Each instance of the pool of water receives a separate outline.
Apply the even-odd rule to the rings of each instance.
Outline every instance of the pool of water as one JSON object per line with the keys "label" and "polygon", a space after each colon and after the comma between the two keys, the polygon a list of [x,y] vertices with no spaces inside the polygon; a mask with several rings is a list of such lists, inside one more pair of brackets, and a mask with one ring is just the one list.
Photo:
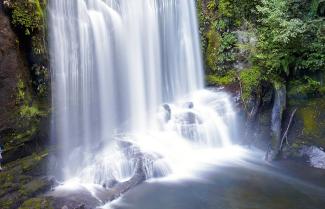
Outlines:
{"label": "pool of water", "polygon": [[130,191],[121,198],[106,206],[106,208],[119,209],[321,209],[325,208],[325,170],[312,168],[297,162],[289,161],[276,162],[271,164],[264,161],[262,155],[254,154],[244,159],[238,160],[232,160],[219,165],[212,165],[198,176],[189,179],[177,180],[164,179],[146,182],[135,188]]}

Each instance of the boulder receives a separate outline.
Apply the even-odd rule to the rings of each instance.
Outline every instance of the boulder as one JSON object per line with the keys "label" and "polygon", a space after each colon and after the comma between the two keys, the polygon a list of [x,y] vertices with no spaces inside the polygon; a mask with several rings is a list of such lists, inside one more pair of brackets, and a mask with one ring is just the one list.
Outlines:
{"label": "boulder", "polygon": [[165,123],[169,121],[171,118],[171,109],[169,105],[167,104],[165,104],[162,106],[165,111],[164,117],[164,121]]}
{"label": "boulder", "polygon": [[325,169],[325,151],[321,148],[314,146],[303,146],[301,150],[300,149],[300,154],[303,156],[308,158],[308,163],[313,167],[318,168]]}

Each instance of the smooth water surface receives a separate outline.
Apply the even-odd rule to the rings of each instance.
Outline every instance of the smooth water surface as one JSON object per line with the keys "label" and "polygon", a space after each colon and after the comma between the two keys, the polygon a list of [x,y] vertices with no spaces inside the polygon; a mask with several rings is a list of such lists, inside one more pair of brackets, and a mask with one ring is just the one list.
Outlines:
{"label": "smooth water surface", "polygon": [[148,182],[135,188],[120,199],[111,204],[107,205],[107,208],[120,209],[321,209],[325,207],[325,171],[308,167],[291,161],[281,163],[269,164],[262,160],[259,155],[250,156],[249,158],[225,162],[223,165],[211,166],[210,170],[200,175],[200,178],[180,181],[163,181]]}

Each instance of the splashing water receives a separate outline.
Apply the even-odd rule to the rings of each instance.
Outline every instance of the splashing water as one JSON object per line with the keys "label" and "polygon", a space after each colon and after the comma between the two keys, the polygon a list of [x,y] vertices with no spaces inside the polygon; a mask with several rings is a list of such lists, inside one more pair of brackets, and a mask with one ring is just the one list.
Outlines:
{"label": "splashing water", "polygon": [[234,152],[231,148],[231,138],[235,137],[236,119],[229,96],[223,92],[203,90],[204,85],[197,24],[196,19],[195,1],[181,0],[79,0],[72,1],[61,0],[52,0],[49,7],[51,62],[53,73],[53,137],[60,149],[59,160],[63,179],[77,178],[81,182],[88,183],[103,184],[112,179],[123,181],[133,176],[139,156],[144,162],[143,166],[147,178],[170,175],[181,176],[188,175],[205,162],[229,156],[228,152]]}

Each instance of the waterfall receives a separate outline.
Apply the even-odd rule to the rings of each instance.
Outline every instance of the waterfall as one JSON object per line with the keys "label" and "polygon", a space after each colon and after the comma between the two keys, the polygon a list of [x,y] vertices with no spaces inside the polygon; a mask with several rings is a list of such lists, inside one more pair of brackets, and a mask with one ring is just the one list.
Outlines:
{"label": "waterfall", "polygon": [[[49,3],[49,35],[52,75],[53,118],[52,137],[59,149],[58,159],[64,180],[80,175],[89,182],[102,183],[111,176],[118,179],[128,178],[134,171],[135,164],[128,156],[140,151],[149,155],[145,164],[148,176],[157,176],[179,169],[180,165],[187,167],[194,162],[184,162],[184,155],[188,157],[196,151],[201,151],[200,147],[210,148],[214,146],[226,146],[231,144],[232,132],[229,127],[234,127],[235,117],[228,94],[204,90],[204,78],[201,57],[195,4],[193,0],[52,0]],[[121,143],[130,142],[125,151],[121,151]]]}

